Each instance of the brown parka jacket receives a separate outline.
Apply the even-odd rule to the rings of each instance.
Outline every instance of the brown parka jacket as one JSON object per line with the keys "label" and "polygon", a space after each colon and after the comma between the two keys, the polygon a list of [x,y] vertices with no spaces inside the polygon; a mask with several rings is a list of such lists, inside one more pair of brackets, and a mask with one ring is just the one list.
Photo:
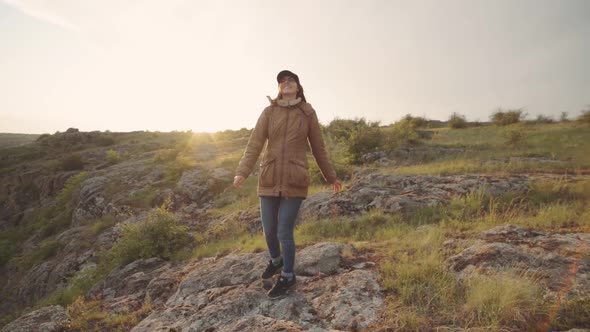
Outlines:
{"label": "brown parka jacket", "polygon": [[260,116],[249,140],[242,158],[236,170],[236,174],[247,178],[252,172],[254,165],[266,143],[266,147],[260,165],[260,172],[258,184],[258,196],[307,197],[310,178],[306,152],[309,145],[316,161],[326,181],[332,185],[337,179],[335,172],[328,158],[316,113],[309,103],[301,101],[287,106],[273,105],[266,107]]}

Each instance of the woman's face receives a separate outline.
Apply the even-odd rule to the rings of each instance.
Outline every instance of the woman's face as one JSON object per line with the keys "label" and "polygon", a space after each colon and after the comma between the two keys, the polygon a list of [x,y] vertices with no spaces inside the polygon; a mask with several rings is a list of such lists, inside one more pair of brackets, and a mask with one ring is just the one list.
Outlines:
{"label": "woman's face", "polygon": [[279,91],[282,95],[289,94],[296,94],[298,86],[297,83],[294,78],[289,76],[284,76],[281,80],[279,84]]}

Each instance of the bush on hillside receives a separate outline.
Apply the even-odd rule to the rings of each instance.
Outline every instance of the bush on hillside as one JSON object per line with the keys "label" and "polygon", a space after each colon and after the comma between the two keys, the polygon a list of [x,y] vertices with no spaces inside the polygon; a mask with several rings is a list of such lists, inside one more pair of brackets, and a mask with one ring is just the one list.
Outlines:
{"label": "bush on hillside", "polygon": [[375,150],[383,145],[383,134],[379,127],[379,122],[372,122],[366,123],[363,118],[352,132],[348,140],[348,151],[350,155],[352,163],[361,163],[361,158],[363,154],[375,151]]}
{"label": "bush on hillside", "polygon": [[408,114],[403,118],[392,126],[389,131],[385,136],[385,142],[384,144],[386,149],[394,149],[400,146],[407,145],[414,145],[418,143],[420,138],[420,135],[417,129],[421,126],[425,125],[424,121],[421,120],[424,118],[415,118]]}
{"label": "bush on hillside", "polygon": [[80,155],[76,153],[65,156],[65,157],[62,158],[61,163],[61,169],[65,171],[82,170],[84,167],[84,163]]}
{"label": "bush on hillside", "polygon": [[455,111],[450,117],[448,121],[448,126],[453,129],[457,129],[466,128],[467,126],[467,122],[465,116],[457,113]]}
{"label": "bush on hillside", "polygon": [[333,139],[340,141],[348,140],[354,131],[356,131],[359,127],[363,128],[367,126],[367,122],[364,118],[351,120],[352,119],[344,119],[334,118],[325,128],[325,133]]}
{"label": "bush on hillside", "polygon": [[107,162],[110,164],[114,164],[118,163],[121,159],[120,154],[112,149],[109,149],[106,153]]}
{"label": "bush on hillside", "polygon": [[522,109],[510,110],[505,111],[500,108],[490,116],[492,121],[495,125],[504,126],[517,123],[521,121],[525,116]]}
{"label": "bush on hillside", "polygon": [[429,123],[429,119],[428,121],[425,117],[415,117],[410,114],[408,114],[400,121],[404,122],[408,122],[412,127],[416,129],[420,128],[424,128],[428,127]]}
{"label": "bush on hillside", "polygon": [[155,257],[159,257],[168,260],[174,257],[180,251],[192,245],[194,241],[187,228],[179,223],[174,214],[161,207],[152,211],[146,219],[134,224],[122,224],[122,235],[113,246],[110,252],[111,259],[119,266],[125,265],[138,259]]}

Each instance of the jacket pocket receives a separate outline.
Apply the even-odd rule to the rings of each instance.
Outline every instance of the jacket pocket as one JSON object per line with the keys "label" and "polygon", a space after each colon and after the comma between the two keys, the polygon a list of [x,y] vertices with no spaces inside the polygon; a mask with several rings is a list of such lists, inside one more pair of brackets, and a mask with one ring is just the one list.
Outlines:
{"label": "jacket pocket", "polygon": [[308,167],[304,162],[297,160],[289,160],[288,177],[288,184],[294,187],[309,187],[310,178],[309,174]]}
{"label": "jacket pocket", "polygon": [[274,158],[267,160],[260,165],[261,170],[259,178],[259,182],[260,186],[265,187],[270,187],[274,186],[275,182],[274,180],[275,170],[275,158]]}

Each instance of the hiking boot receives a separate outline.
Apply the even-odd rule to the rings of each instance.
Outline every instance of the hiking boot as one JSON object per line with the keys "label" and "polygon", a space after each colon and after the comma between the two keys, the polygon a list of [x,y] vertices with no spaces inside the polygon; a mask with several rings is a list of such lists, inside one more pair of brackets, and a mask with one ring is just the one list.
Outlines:
{"label": "hiking boot", "polygon": [[272,262],[272,260],[269,260],[269,262],[264,272],[263,272],[261,277],[264,279],[267,279],[280,272],[282,267],[283,267],[283,263],[282,259],[281,261],[278,265],[274,265]]}
{"label": "hiking boot", "polygon": [[268,296],[271,298],[276,298],[286,294],[291,287],[295,285],[296,281],[296,278],[294,274],[292,279],[288,279],[282,275],[277,281],[273,288],[268,292]]}

